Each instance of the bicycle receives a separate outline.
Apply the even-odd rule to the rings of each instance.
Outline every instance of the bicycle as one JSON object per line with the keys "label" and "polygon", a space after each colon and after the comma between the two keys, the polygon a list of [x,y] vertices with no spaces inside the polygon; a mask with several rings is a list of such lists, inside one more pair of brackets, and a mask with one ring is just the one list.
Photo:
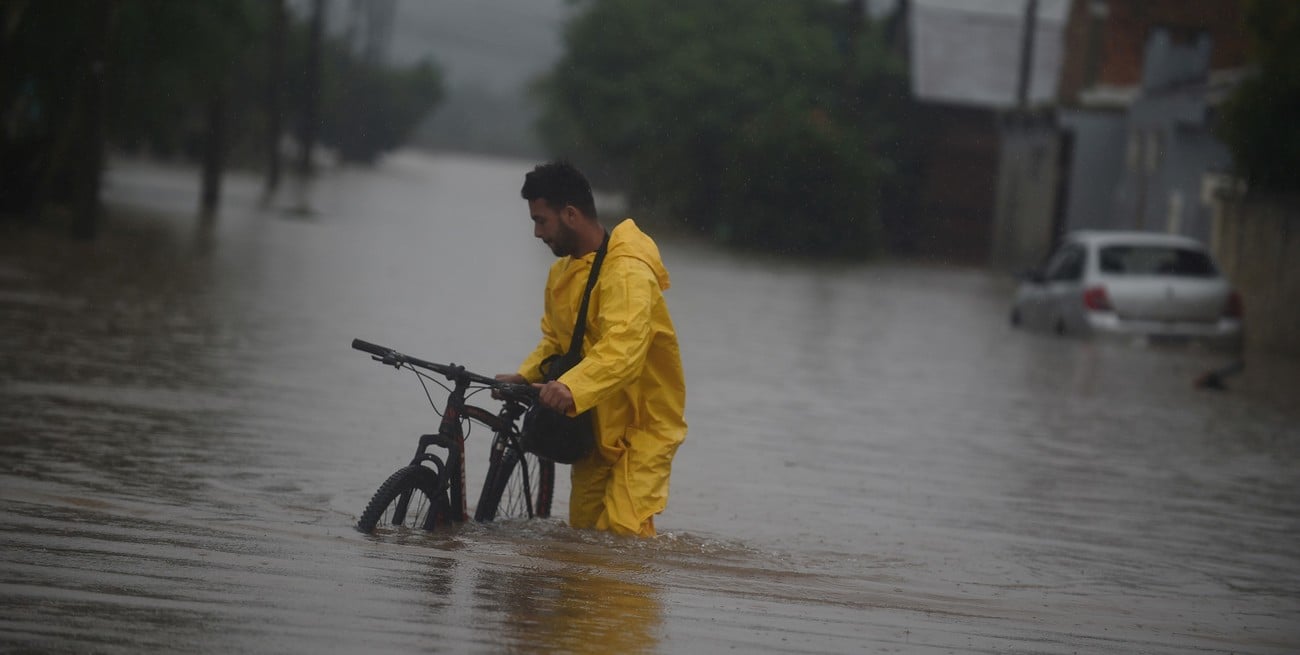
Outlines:
{"label": "bicycle", "polygon": [[[390,348],[354,339],[351,347],[371,354],[374,360],[397,369],[408,369],[416,374],[441,421],[437,433],[421,435],[416,452],[410,464],[396,471],[377,489],[355,527],[368,535],[380,526],[402,526],[414,529],[432,530],[469,520],[465,487],[465,443],[470,419],[485,425],[493,431],[488,470],[474,513],[474,521],[489,522],[501,518],[549,518],[553,493],[555,469],[554,462],[523,452],[520,439],[519,420],[538,396],[531,385],[501,382],[454,364],[438,364],[402,354]],[[489,389],[503,402],[498,413],[466,403],[468,398]],[[440,413],[425,381],[431,381],[448,391],[447,402]],[[452,383],[451,388],[420,368],[442,376]],[[445,460],[429,450],[434,446],[446,449]]]}

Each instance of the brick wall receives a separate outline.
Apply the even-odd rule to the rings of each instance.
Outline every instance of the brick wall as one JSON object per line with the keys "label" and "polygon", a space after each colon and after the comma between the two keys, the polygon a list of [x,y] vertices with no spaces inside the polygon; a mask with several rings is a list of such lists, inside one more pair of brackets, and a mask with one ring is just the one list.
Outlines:
{"label": "brick wall", "polygon": [[1238,0],[1110,0],[1102,53],[1101,83],[1118,86],[1138,84],[1141,75],[1143,50],[1148,33],[1155,27],[1168,27],[1177,37],[1208,30],[1214,45],[1210,70],[1238,67],[1245,62],[1245,40],[1242,25],[1242,2]]}
{"label": "brick wall", "polygon": [[[1080,91],[1091,86],[1130,87],[1140,82],[1144,49],[1147,37],[1157,27],[1168,28],[1176,39],[1189,39],[1198,32],[1209,32],[1213,45],[1210,66],[1211,71],[1236,68],[1244,65],[1246,58],[1246,40],[1242,23],[1243,0],[1073,0],[1065,33],[1066,53],[1062,68],[1061,96],[1064,103],[1072,104]],[[1104,7],[1099,26],[1093,26],[1093,5],[1098,2]]]}

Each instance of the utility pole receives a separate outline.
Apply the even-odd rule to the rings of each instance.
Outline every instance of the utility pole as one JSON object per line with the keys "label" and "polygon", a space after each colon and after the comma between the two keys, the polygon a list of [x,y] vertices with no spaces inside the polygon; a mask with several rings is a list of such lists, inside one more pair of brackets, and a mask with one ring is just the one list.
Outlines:
{"label": "utility pole", "polygon": [[1022,34],[1021,51],[1017,95],[1017,108],[1023,113],[1028,111],[1033,57],[1038,4],[1037,0],[1026,0]]}

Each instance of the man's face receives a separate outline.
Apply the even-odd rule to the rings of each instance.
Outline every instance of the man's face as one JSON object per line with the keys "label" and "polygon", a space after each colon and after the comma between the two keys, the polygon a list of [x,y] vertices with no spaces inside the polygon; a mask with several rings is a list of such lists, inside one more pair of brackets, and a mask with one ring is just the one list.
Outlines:
{"label": "man's face", "polygon": [[567,206],[558,210],[552,208],[545,199],[528,200],[530,214],[534,224],[534,236],[544,242],[557,257],[570,256],[575,252],[577,244],[577,234],[570,224],[577,210]]}

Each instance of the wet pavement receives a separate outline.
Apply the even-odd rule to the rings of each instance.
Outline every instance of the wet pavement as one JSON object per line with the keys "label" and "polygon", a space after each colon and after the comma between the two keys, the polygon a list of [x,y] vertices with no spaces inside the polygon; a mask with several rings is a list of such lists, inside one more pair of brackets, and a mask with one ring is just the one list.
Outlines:
{"label": "wet pavement", "polygon": [[[1012,331],[1005,321],[1010,280],[982,271],[918,264],[814,265],[729,253],[666,237],[659,241],[674,284],[667,297],[680,333],[688,383],[688,438],[679,455],[658,539],[632,542],[568,529],[558,520],[465,526],[445,533],[368,537],[351,528],[375,487],[413,453],[416,437],[436,422],[418,383],[347,348],[354,336],[487,373],[511,370],[534,343],[548,249],[534,241],[518,188],[529,163],[406,154],[377,171],[333,171],[313,193],[312,214],[260,208],[257,180],[232,176],[222,217],[206,224],[195,217],[197,173],[119,161],[109,176],[110,219],[96,244],[73,244],[50,232],[0,228],[0,650],[100,652],[795,652],[1294,653],[1300,648],[1300,380],[1295,363],[1262,359],[1220,393],[1193,390],[1192,379],[1225,361],[1207,353],[1066,340]],[[487,430],[468,438],[471,499],[484,470]]]}

